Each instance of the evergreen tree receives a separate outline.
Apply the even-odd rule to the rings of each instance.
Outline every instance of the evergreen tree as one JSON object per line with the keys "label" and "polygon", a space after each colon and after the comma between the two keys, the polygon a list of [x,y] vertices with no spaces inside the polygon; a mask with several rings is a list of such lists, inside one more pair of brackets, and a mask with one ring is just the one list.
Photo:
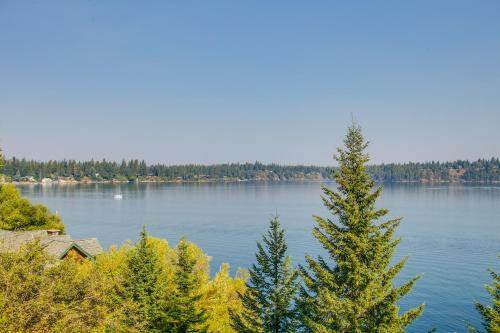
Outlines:
{"label": "evergreen tree", "polygon": [[149,239],[145,227],[141,232],[139,242],[126,260],[123,285],[124,293],[124,298],[131,301],[137,305],[133,320],[141,322],[148,331],[153,332],[159,332],[162,328],[162,322],[165,311],[165,296],[162,287],[162,263]]}
{"label": "evergreen tree", "polygon": [[293,303],[298,290],[298,271],[292,268],[290,257],[286,256],[287,246],[285,241],[284,232],[277,216],[271,220],[267,236],[263,236],[264,247],[260,242],[257,243],[258,251],[256,255],[257,264],[254,264],[250,270],[250,280],[247,286],[247,291],[241,296],[244,307],[243,313],[233,316],[233,327],[239,332],[259,332],[274,333],[297,332],[296,310]]}
{"label": "evergreen tree", "polygon": [[375,208],[375,203],[381,192],[381,187],[374,189],[375,185],[367,173],[365,164],[370,160],[365,151],[368,143],[364,141],[360,127],[354,124],[348,130],[345,140],[345,149],[339,148],[335,158],[339,164],[339,169],[333,172],[338,187],[335,191],[323,186],[323,202],[337,220],[314,216],[317,224],[313,229],[314,236],[328,253],[330,261],[320,256],[316,260],[308,255],[306,259],[308,268],[300,267],[305,286],[301,290],[299,304],[302,323],[306,332],[404,332],[404,328],[423,312],[423,304],[399,316],[398,300],[410,291],[418,278],[414,278],[399,287],[394,287],[392,281],[406,263],[407,257],[390,267],[390,263],[399,239],[393,239],[393,235],[400,222],[400,217],[379,224],[378,220],[387,214],[388,210]]}
{"label": "evergreen tree", "polygon": [[177,333],[207,332],[206,323],[207,317],[205,311],[200,308],[198,304],[202,296],[200,289],[200,283],[195,273],[196,259],[190,251],[188,242],[183,238],[177,246],[177,258],[175,264],[175,275],[174,280],[176,285],[176,289],[170,300],[171,303],[169,309],[164,332]]}
{"label": "evergreen tree", "polygon": [[[500,276],[493,271],[489,271],[493,279],[492,284],[487,286],[486,288],[492,298],[492,306],[486,306],[478,302],[476,304],[476,308],[481,315],[483,319],[483,325],[487,333],[500,333]],[[469,331],[475,333],[479,331],[470,326],[469,327]]]}

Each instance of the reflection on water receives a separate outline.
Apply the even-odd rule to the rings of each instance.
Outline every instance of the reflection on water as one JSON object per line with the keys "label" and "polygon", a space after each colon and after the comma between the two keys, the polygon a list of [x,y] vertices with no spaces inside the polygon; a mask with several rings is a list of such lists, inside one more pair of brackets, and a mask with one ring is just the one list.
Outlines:
{"label": "reflection on water", "polygon": [[[102,184],[59,186],[21,186],[23,193],[35,201],[44,203],[62,216],[73,238],[98,237],[104,246],[136,239],[142,225],[147,225],[151,234],[167,239],[173,245],[184,235],[199,245],[212,257],[212,271],[216,271],[221,262],[229,262],[234,270],[238,266],[247,267],[252,263],[255,250],[255,242],[265,230],[269,217],[278,212],[286,229],[290,253],[295,263],[302,263],[304,254],[318,254],[322,251],[311,235],[312,214],[327,215],[320,199],[320,182],[254,183],[227,184]],[[406,268],[399,277],[401,281],[417,274],[424,274],[412,293],[400,303],[403,309],[426,302],[425,314],[411,327],[410,332],[420,332],[436,327],[442,332],[465,331],[464,320],[480,325],[472,301],[488,299],[482,285],[490,281],[486,268],[499,268],[497,256],[500,251],[500,186],[427,185],[399,184],[385,186],[378,206],[390,209],[390,216],[405,216],[397,235],[402,236],[397,256],[411,255]],[[115,194],[122,194],[122,200],[115,200]]]}

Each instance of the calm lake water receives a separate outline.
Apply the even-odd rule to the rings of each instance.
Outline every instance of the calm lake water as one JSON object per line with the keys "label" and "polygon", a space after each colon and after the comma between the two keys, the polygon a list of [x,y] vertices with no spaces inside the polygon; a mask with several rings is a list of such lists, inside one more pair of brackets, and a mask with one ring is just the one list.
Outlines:
{"label": "calm lake water", "polygon": [[[303,263],[304,253],[315,255],[322,251],[311,235],[312,214],[328,215],[320,199],[320,183],[313,182],[289,183],[189,184],[130,184],[118,185],[102,184],[67,186],[21,186],[22,193],[34,201],[44,203],[62,216],[70,234],[75,238],[97,237],[105,247],[136,239],[143,224],[153,236],[165,238],[173,245],[183,236],[196,243],[212,257],[211,268],[214,273],[222,262],[230,262],[233,272],[238,267],[249,267],[254,259],[255,243],[266,230],[269,218],[278,212],[286,231],[290,254],[296,264]],[[398,233],[403,238],[397,252],[398,259],[409,254],[410,260],[398,279],[397,283],[417,274],[424,274],[410,295],[400,303],[403,309],[425,302],[426,308],[423,316],[412,325],[409,332],[426,332],[435,326],[441,332],[465,332],[465,321],[480,326],[480,320],[473,306],[474,300],[488,300],[483,284],[489,283],[488,267],[499,270],[500,236],[500,186],[385,185],[378,207],[390,208],[390,216],[405,216]],[[123,200],[114,200],[114,194],[123,194]]]}

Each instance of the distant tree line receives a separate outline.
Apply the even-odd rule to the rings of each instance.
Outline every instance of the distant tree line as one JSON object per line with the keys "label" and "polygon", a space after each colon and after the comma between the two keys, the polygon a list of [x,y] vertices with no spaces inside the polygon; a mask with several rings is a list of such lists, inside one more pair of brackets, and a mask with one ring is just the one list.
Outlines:
{"label": "distant tree line", "polygon": [[418,163],[390,164],[372,165],[368,167],[368,171],[374,179],[380,182],[448,182],[453,181],[476,182],[496,182],[500,181],[500,162],[499,158],[493,158],[489,159],[479,159],[475,161],[461,160],[450,162],[432,162]]}
{"label": "distant tree line", "polygon": [[24,177],[32,177],[37,180],[47,177],[53,178],[64,177],[72,177],[76,180],[80,180],[86,177],[92,180],[104,180],[121,179],[134,180],[138,178],[156,177],[166,180],[178,180],[191,181],[203,179],[220,179],[227,178],[255,180],[259,178],[273,180],[283,180],[306,177],[326,178],[330,176],[331,168],[312,166],[286,166],[275,164],[263,164],[259,162],[251,163],[241,163],[206,165],[191,164],[187,165],[165,165],[161,164],[147,165],[145,161],[133,160],[128,161],[124,160],[120,163],[105,160],[99,161],[94,160],[81,162],[73,160],[53,161],[44,162],[22,159],[13,158],[6,161],[3,173],[13,180],[17,180]]}
{"label": "distant tree line", "polygon": [[[145,161],[133,160],[118,162],[104,160],[100,161],[80,161],[70,160],[41,162],[32,160],[20,159],[14,157],[5,161],[3,173],[13,181],[19,181],[25,178],[31,178],[38,181],[46,177],[56,179],[63,177],[69,177],[78,181],[82,180],[103,181],[119,180],[123,181],[144,180],[163,180],[170,181],[175,180],[190,181],[232,179],[247,180],[277,180],[328,179],[332,178],[333,167],[309,166],[302,165],[290,166],[275,164],[264,164],[259,162],[205,165],[190,164],[186,165],[170,165],[158,164],[148,165]],[[398,163],[371,165],[367,166],[367,172],[378,182],[500,182],[500,161],[498,157],[489,159],[479,159],[475,161],[459,160],[452,162]]]}

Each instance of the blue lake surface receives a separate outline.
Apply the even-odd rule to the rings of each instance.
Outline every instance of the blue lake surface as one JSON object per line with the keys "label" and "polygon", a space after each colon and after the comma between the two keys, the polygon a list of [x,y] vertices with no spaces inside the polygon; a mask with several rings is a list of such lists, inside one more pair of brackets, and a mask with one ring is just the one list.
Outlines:
{"label": "blue lake surface", "polygon": [[[21,186],[22,193],[34,201],[43,203],[60,214],[73,238],[97,237],[105,247],[136,239],[142,226],[146,225],[153,236],[166,238],[172,246],[183,236],[196,243],[212,257],[211,268],[213,274],[222,262],[229,262],[234,272],[237,267],[249,267],[254,259],[255,243],[266,230],[269,218],[278,212],[286,231],[289,252],[295,264],[303,263],[304,254],[318,255],[323,251],[311,234],[313,223],[312,214],[329,216],[320,199],[320,182],[250,183],[182,184],[101,184],[66,186]],[[395,281],[399,283],[414,275],[423,274],[411,294],[400,302],[402,310],[425,303],[425,314],[409,328],[409,332],[425,332],[435,327],[440,332],[465,332],[465,321],[480,327],[480,319],[474,308],[474,300],[487,301],[488,296],[483,286],[491,281],[487,268],[499,270],[500,236],[500,186],[429,185],[400,184],[385,186],[377,206],[390,209],[390,217],[403,216],[403,221],[397,233],[402,239],[397,251],[397,258],[410,255],[407,266]],[[114,199],[115,194],[123,194],[123,200]],[[336,184],[326,183],[332,188]]]}

